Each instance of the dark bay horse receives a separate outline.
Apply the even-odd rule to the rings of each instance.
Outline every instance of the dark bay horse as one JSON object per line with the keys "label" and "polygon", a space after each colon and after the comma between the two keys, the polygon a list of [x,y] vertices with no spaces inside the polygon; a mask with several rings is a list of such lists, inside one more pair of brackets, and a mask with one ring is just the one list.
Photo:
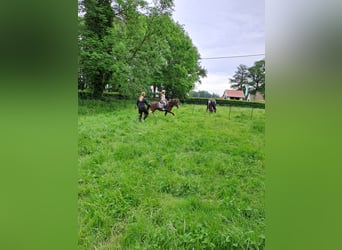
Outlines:
{"label": "dark bay horse", "polygon": [[216,100],[214,99],[209,100],[211,99],[209,99],[207,103],[207,107],[206,111],[210,110],[208,111],[210,112],[215,112],[216,114]]}
{"label": "dark bay horse", "polygon": [[163,108],[162,109],[160,102],[151,102],[149,108],[153,114],[155,110],[157,110],[165,112],[165,116],[168,114],[166,113],[171,113],[172,115],[176,115],[171,111],[174,106],[176,106],[178,110],[179,106],[179,99],[170,99],[168,102],[166,107],[164,111]]}

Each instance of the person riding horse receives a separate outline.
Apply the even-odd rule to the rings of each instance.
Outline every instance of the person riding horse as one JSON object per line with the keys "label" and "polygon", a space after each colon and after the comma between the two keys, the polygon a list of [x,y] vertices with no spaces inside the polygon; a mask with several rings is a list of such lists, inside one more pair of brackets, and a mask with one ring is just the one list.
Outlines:
{"label": "person riding horse", "polygon": [[164,90],[162,90],[161,93],[161,97],[160,102],[162,106],[163,110],[165,110],[166,109],[167,101],[167,100],[165,96],[166,91]]}
{"label": "person riding horse", "polygon": [[175,115],[172,111],[173,107],[177,107],[178,110],[179,106],[179,99],[177,98],[175,99],[170,99],[167,103],[167,105],[165,109],[164,110],[161,106],[161,103],[159,101],[151,102],[149,108],[151,112],[152,113],[153,113],[157,110],[160,111],[165,112],[165,116],[169,113],[173,115]]}

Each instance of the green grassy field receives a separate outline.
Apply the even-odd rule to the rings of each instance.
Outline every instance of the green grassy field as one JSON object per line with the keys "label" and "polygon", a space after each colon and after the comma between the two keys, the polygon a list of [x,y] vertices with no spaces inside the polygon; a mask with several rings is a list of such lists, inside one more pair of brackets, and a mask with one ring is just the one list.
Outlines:
{"label": "green grassy field", "polygon": [[217,113],[206,113],[206,106],[184,105],[175,110],[175,116],[156,111],[155,115],[150,115],[144,123],[137,122],[137,110],[133,100],[108,101],[80,100],[79,105],[78,132],[79,136],[78,222],[79,226],[79,249],[265,249],[265,138],[265,109],[242,108],[217,106]]}

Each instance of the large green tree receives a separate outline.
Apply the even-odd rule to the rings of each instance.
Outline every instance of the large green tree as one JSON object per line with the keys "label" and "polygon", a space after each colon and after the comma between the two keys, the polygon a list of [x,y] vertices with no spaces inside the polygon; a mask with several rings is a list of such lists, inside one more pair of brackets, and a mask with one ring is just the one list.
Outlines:
{"label": "large green tree", "polygon": [[[86,49],[90,46],[82,46],[83,58],[81,72],[85,72],[90,75],[94,74],[95,65],[107,66],[106,71],[109,77],[105,79],[106,81],[99,84],[92,79],[91,87],[99,86],[98,93],[102,93],[105,86],[109,86],[112,90],[117,91],[126,96],[133,96],[143,90],[147,91],[153,80],[152,77],[165,60],[159,55],[164,46],[155,38],[160,32],[158,28],[158,19],[160,15],[172,13],[173,0],[154,1],[153,4],[149,4],[145,1],[137,0],[118,0],[112,2],[111,7],[114,14],[110,31],[106,37],[106,39],[102,39],[96,48],[92,47],[90,55],[96,54],[98,57],[90,57]],[[81,42],[86,43],[94,44],[94,40],[88,38]],[[107,54],[104,48],[108,48],[111,52]],[[86,14],[89,9],[83,8]],[[98,98],[101,95],[93,95]],[[96,62],[95,58],[101,60]],[[102,45],[102,49],[97,49]]]}
{"label": "large green tree", "polygon": [[249,82],[248,84],[252,87],[252,91],[251,92],[255,94],[257,91],[263,94],[265,94],[265,61],[264,59],[262,60],[256,61],[252,67],[248,68],[249,75],[248,73]]}
{"label": "large green tree", "polygon": [[207,71],[199,64],[200,55],[197,49],[193,44],[191,39],[180,24],[174,22],[171,18],[167,16],[164,21],[164,27],[166,31],[164,34],[166,41],[168,42],[170,53],[166,54],[166,63],[163,68],[162,73],[163,77],[163,81],[160,86],[168,91],[168,97],[174,97],[185,98],[186,94],[190,92],[195,87],[195,83],[200,81],[200,77],[206,77]]}
{"label": "large green tree", "polygon": [[150,15],[143,15],[139,12],[131,13],[124,26],[124,37],[127,54],[124,64],[128,65],[129,72],[125,81],[121,81],[118,90],[128,96],[135,95],[142,90],[149,91],[150,87],[160,78],[160,73],[163,66],[166,62],[165,57],[165,53],[169,53],[169,48],[167,43],[168,42],[162,39],[163,30],[160,28],[163,18],[163,16],[168,14],[157,12],[161,10],[152,9],[152,11],[148,10]]}
{"label": "large green tree", "polygon": [[93,89],[93,96],[96,98],[101,98],[105,86],[111,78],[113,72],[112,55],[113,42],[112,35],[112,28],[114,13],[111,6],[112,0],[81,0],[82,11],[85,13],[82,21],[84,22],[84,28],[79,36],[79,46],[81,47],[80,56],[81,71],[84,77]]}
{"label": "large green tree", "polygon": [[153,90],[164,88],[168,91],[168,97],[176,97],[183,98],[194,86],[195,82],[200,81],[200,77],[206,76],[206,70],[199,65],[199,53],[182,26],[174,22],[171,16],[173,9],[173,0],[155,0],[151,3],[143,0],[122,0],[110,1],[82,0],[81,5],[84,16],[80,17],[80,27],[79,44],[80,52],[79,87],[90,86],[93,90],[94,97],[100,98],[106,86],[126,96],[135,96],[141,91],[149,92],[152,86]]}
{"label": "large green tree", "polygon": [[254,94],[258,91],[264,95],[265,95],[265,61],[263,58],[262,60],[256,61],[253,66],[249,67],[245,66],[247,65],[240,64],[235,72],[234,76],[231,78],[229,80],[233,89],[241,90],[245,91],[246,87],[248,87],[251,93]]}
{"label": "large green tree", "polygon": [[235,73],[232,78],[229,79],[230,84],[231,82],[231,87],[234,89],[241,90],[245,91],[245,87],[248,83],[248,76],[249,74],[247,66],[243,64],[240,64],[235,72]]}

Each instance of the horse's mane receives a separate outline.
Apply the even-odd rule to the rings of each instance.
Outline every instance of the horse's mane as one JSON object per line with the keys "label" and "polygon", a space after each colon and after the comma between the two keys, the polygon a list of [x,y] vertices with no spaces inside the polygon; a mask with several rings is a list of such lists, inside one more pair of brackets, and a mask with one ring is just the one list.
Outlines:
{"label": "horse's mane", "polygon": [[179,99],[177,98],[172,98],[174,99],[170,99],[169,102],[178,103],[179,103]]}

